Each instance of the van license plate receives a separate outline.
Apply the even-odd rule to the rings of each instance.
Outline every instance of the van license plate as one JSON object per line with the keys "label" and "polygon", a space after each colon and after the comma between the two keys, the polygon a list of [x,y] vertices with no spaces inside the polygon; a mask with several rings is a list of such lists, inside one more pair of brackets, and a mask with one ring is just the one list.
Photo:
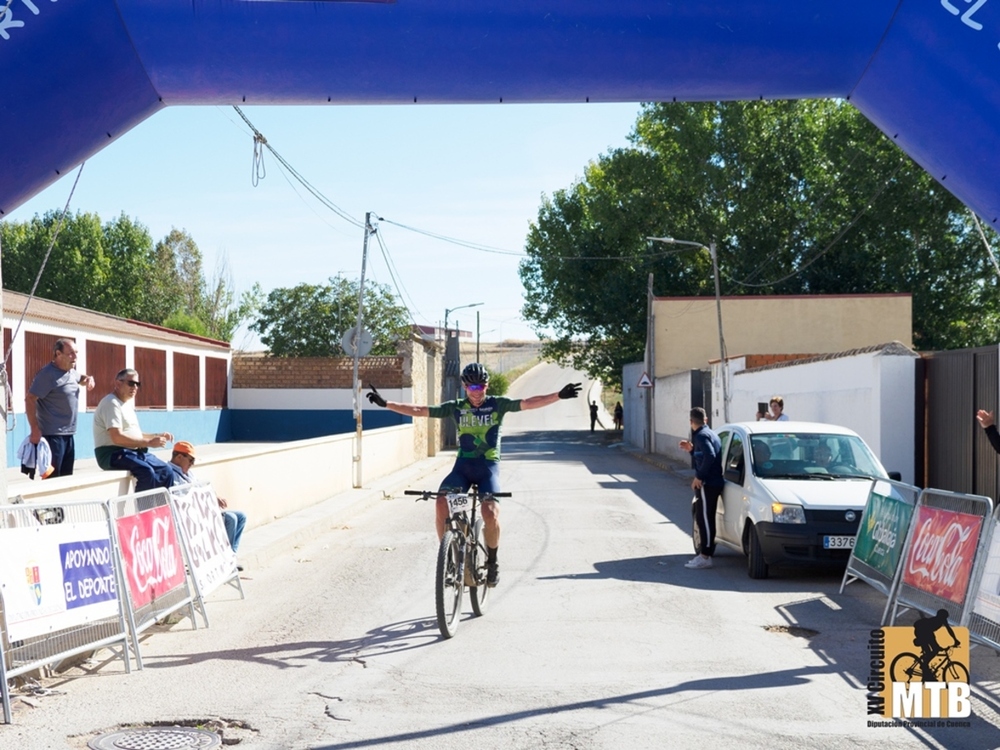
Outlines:
{"label": "van license plate", "polygon": [[823,545],[824,549],[853,549],[855,545],[855,536],[834,536],[828,535],[823,537]]}

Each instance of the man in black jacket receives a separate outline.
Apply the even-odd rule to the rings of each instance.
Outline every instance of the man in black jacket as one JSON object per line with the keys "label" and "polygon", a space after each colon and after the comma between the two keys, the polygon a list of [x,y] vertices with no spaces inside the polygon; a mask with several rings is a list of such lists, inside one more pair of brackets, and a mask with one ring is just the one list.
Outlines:
{"label": "man in black jacket", "polygon": [[693,440],[680,440],[679,447],[691,453],[695,477],[690,485],[696,494],[695,515],[700,537],[700,552],[684,566],[695,569],[711,568],[715,547],[716,515],[717,505],[724,486],[720,438],[706,425],[706,411],[699,406],[690,410],[690,422]]}

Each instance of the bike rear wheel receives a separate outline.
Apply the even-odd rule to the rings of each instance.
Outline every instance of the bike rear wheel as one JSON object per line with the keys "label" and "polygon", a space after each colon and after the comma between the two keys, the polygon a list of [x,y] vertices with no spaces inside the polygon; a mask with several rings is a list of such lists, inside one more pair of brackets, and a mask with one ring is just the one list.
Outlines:
{"label": "bike rear wheel", "polygon": [[486,584],[487,564],[486,566],[487,553],[483,533],[483,519],[477,519],[474,532],[474,547],[472,553],[467,561],[467,566],[472,566],[473,572],[477,585],[470,588],[470,598],[473,611],[478,616],[484,615],[490,590]]}
{"label": "bike rear wheel", "polygon": [[890,678],[895,682],[902,682],[908,684],[917,681],[922,681],[923,675],[923,668],[918,655],[908,652],[903,652],[894,658],[890,666]]}
{"label": "bike rear wheel", "polygon": [[452,530],[446,530],[442,538],[439,549],[436,574],[436,605],[437,621],[440,632],[445,639],[453,637],[457,629],[464,589],[464,582],[458,572],[460,560],[459,538]]}

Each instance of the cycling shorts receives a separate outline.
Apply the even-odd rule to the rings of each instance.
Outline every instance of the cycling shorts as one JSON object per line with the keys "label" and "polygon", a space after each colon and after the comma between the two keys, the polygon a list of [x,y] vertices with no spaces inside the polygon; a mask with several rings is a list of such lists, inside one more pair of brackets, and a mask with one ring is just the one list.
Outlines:
{"label": "cycling shorts", "polygon": [[500,484],[499,480],[500,468],[499,462],[488,460],[482,457],[474,458],[458,458],[455,463],[450,474],[442,481],[439,490],[442,494],[449,492],[467,492],[473,484],[477,485],[480,495],[492,494],[500,491]]}

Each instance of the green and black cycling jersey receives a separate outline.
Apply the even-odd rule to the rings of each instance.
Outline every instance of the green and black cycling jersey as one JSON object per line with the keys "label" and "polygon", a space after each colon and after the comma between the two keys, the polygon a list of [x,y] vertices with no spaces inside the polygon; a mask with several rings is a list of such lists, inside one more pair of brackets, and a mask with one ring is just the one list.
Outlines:
{"label": "green and black cycling jersey", "polygon": [[435,418],[452,418],[457,425],[458,445],[458,458],[484,458],[489,461],[500,461],[500,427],[504,414],[521,410],[521,400],[494,396],[487,396],[479,407],[475,407],[466,399],[456,400],[428,407],[428,416]]}

